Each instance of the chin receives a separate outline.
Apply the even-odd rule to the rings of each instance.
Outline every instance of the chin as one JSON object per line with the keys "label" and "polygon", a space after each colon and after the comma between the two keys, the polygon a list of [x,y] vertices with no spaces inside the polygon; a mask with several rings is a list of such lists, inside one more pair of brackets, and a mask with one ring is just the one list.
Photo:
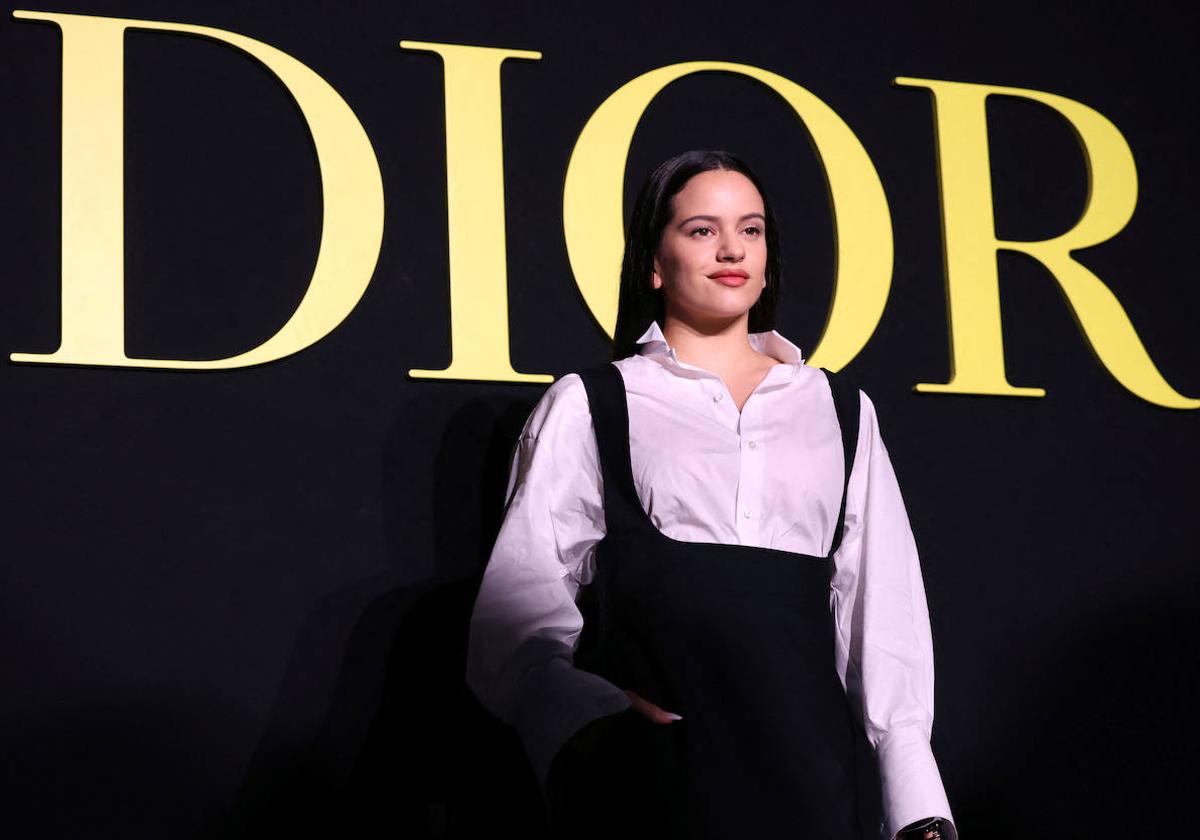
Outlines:
{"label": "chin", "polygon": [[743,316],[748,316],[750,306],[742,308],[717,308],[702,310],[694,310],[686,315],[688,320],[700,323],[725,322],[735,320]]}

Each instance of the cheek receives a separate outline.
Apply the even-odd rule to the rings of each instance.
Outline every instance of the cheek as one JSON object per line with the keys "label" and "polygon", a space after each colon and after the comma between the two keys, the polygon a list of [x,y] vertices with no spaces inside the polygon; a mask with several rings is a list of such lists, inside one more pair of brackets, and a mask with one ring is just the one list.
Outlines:
{"label": "cheek", "polygon": [[702,257],[683,251],[663,253],[660,258],[660,264],[666,279],[668,277],[676,281],[686,281],[701,268],[707,264]]}

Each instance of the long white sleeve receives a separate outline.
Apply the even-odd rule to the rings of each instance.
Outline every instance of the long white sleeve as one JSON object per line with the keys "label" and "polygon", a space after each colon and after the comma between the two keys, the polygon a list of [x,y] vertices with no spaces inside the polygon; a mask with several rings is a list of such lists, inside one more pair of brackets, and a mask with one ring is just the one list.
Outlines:
{"label": "long white sleeve", "polygon": [[[859,440],[848,490],[844,537],[836,555],[831,600],[836,625],[835,662],[849,697],[877,757],[881,779],[885,838],[893,838],[900,828],[925,817],[953,818],[930,745],[934,708],[934,675],[932,641],[927,604],[916,545],[901,492],[879,429],[874,405],[862,391]],[[956,840],[957,834],[952,822],[943,831],[948,840]]]}
{"label": "long white sleeve", "polygon": [[594,573],[594,548],[604,534],[603,489],[596,442],[584,386],[578,375],[571,374],[556,381],[535,406],[514,450],[509,474],[505,516],[478,591],[470,624],[466,682],[483,706],[518,731],[539,783],[544,789],[551,761],[561,746],[580,726],[597,717],[625,710],[632,703],[620,688],[596,675],[574,668],[573,657],[584,622],[575,601],[579,586],[589,583]]}

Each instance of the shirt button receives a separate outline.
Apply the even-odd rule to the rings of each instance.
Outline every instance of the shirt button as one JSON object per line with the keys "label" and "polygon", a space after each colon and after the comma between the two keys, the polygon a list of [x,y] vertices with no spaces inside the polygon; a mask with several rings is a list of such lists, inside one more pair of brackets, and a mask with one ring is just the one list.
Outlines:
{"label": "shirt button", "polygon": [[756,449],[757,445],[756,441],[753,440],[749,441],[748,446],[751,449]]}
{"label": "shirt button", "polygon": [[716,402],[720,402],[723,398],[723,394],[719,393],[716,393],[713,397],[713,401]]}
{"label": "shirt button", "polygon": [[749,518],[748,519],[752,517],[752,512],[748,509],[744,510],[744,514],[745,518]]}

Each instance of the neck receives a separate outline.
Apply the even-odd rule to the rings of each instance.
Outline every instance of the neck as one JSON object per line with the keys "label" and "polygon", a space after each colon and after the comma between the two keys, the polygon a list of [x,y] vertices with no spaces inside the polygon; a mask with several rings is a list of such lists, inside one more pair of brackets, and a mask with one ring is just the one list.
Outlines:
{"label": "neck", "polygon": [[684,320],[667,313],[664,317],[662,332],[669,345],[675,349],[677,358],[683,362],[714,371],[728,370],[755,363],[761,356],[750,344],[748,329],[748,312],[734,319],[704,323],[693,320]]}

